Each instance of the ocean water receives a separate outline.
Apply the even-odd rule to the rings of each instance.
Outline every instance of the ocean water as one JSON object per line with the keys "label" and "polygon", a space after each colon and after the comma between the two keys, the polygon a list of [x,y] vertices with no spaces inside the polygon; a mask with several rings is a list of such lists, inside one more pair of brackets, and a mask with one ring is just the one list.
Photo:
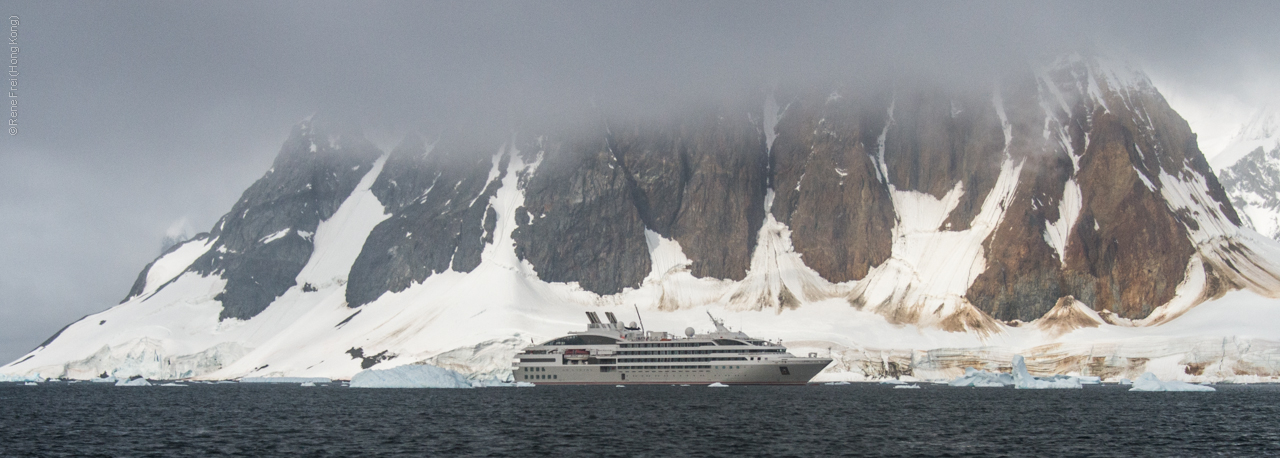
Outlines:
{"label": "ocean water", "polygon": [[436,389],[363,389],[255,384],[192,385],[187,387],[119,387],[85,383],[0,384],[0,457],[111,456],[695,456],[1255,456],[1280,454],[1280,385],[1219,386],[1216,393],[1135,393],[1118,386],[1090,386],[1082,390],[1033,391],[927,385],[918,390],[896,390],[887,385],[682,387],[674,386],[488,388],[464,390]]}

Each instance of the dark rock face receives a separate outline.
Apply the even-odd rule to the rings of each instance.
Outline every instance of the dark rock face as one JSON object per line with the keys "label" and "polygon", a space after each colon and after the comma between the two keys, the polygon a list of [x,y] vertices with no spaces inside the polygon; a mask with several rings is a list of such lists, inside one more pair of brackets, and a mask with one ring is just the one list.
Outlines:
{"label": "dark rock face", "polygon": [[585,289],[602,294],[613,294],[638,285],[651,269],[644,233],[644,223],[633,200],[633,191],[625,169],[610,150],[605,134],[587,132],[568,138],[544,138],[539,144],[521,149],[527,152],[537,151],[543,159],[525,186],[525,206],[516,210],[518,227],[513,234],[517,256],[530,262],[542,280],[558,282],[578,282]]}
{"label": "dark rock face", "polygon": [[896,217],[877,159],[879,151],[878,138],[888,120],[886,100],[842,98],[824,102],[820,96],[795,99],[787,108],[786,115],[779,120],[771,153],[771,166],[775,196],[771,210],[774,217],[791,228],[793,246],[807,264],[829,281],[842,282],[863,278],[870,268],[880,264],[890,256],[892,230]]}
{"label": "dark rock face", "polygon": [[[510,157],[503,155],[496,165],[493,159],[501,142],[486,145],[442,140],[428,153],[425,144],[415,136],[410,136],[392,152],[371,190],[393,215],[372,229],[349,273],[346,294],[348,307],[356,307],[375,300],[386,292],[398,292],[435,274],[451,269],[460,272],[470,272],[478,265],[485,241],[492,241],[492,225],[496,217],[490,205],[490,199],[496,192],[506,172]],[[490,176],[496,166],[497,174]]]}
{"label": "dark rock face", "polygon": [[296,126],[267,174],[252,185],[210,233],[216,240],[211,250],[192,264],[190,269],[203,275],[218,274],[228,281],[226,288],[218,297],[224,306],[220,318],[248,319],[260,312],[295,283],[295,278],[308,261],[313,248],[311,239],[319,223],[333,214],[382,153],[364,138],[358,129],[342,127],[319,121],[309,121]]}
{"label": "dark rock face", "polygon": [[658,126],[636,123],[615,131],[610,137],[611,150],[619,158],[629,177],[634,203],[647,227],[664,236],[676,240],[693,263],[690,271],[697,277],[740,279],[745,277],[758,232],[764,218],[763,201],[767,185],[767,158],[761,126],[743,110],[720,108],[676,117],[676,121]]}

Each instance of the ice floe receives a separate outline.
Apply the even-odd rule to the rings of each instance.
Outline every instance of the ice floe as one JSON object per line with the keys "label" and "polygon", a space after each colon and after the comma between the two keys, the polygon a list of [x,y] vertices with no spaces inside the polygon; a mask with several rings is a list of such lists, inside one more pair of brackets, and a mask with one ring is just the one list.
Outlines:
{"label": "ice floe", "polygon": [[1176,391],[1209,392],[1217,391],[1213,387],[1177,381],[1161,381],[1157,376],[1150,372],[1147,372],[1132,382],[1132,388],[1128,391],[1148,391],[1153,392]]}
{"label": "ice floe", "polygon": [[115,383],[115,386],[149,386],[153,385],[144,378],[133,378],[135,379],[124,380],[120,380]]}
{"label": "ice floe", "polygon": [[318,377],[245,377],[239,380],[242,383],[286,383],[290,384],[317,383],[330,383],[331,379]]}
{"label": "ice floe", "polygon": [[1015,389],[1081,389],[1082,385],[1079,379],[1075,377],[1056,375],[1047,379],[1032,377],[1026,367],[1024,358],[1020,355],[1013,356],[1013,376]]}
{"label": "ice floe", "polygon": [[966,369],[965,375],[957,378],[948,383],[950,386],[965,387],[1002,387],[1014,384],[1013,376],[1009,374],[991,372],[970,367]]}
{"label": "ice floe", "polygon": [[355,388],[471,388],[472,385],[465,376],[453,371],[430,365],[422,364],[414,364],[379,370],[370,369],[361,371],[353,376],[350,383],[350,387]]}

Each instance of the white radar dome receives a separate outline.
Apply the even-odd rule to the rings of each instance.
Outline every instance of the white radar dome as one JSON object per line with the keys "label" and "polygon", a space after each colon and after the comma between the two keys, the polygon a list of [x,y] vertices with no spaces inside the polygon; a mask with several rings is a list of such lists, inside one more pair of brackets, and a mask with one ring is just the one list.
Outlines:
{"label": "white radar dome", "polygon": [[687,327],[685,330],[685,335],[688,337],[693,337],[695,333],[695,330],[691,327]]}

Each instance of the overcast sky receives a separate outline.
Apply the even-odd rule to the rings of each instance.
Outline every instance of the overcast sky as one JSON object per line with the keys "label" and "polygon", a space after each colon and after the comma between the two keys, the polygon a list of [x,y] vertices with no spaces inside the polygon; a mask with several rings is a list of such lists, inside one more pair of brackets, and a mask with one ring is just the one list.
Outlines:
{"label": "overcast sky", "polygon": [[[489,114],[548,110],[595,102],[673,101],[729,88],[762,87],[788,80],[870,74],[884,69],[961,76],[1074,49],[1093,48],[1141,66],[1199,134],[1207,154],[1217,151],[1252,112],[1277,97],[1280,6],[1275,2],[838,2],[451,2],[429,3],[365,2],[1,2],[0,15],[18,17],[18,133],[0,140],[0,361],[14,360],[69,322],[110,307],[123,298],[142,267],[157,255],[166,230],[185,227],[205,232],[267,168],[293,124],[318,110],[336,110],[359,117],[373,140],[388,149],[408,130],[430,131],[476,123]],[[11,21],[6,19],[6,37],[14,38]]]}

